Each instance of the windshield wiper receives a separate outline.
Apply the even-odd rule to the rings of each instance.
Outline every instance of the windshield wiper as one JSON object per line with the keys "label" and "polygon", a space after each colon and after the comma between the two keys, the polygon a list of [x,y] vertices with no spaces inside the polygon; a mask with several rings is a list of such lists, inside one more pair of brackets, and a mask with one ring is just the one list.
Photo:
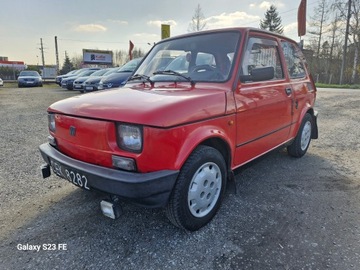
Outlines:
{"label": "windshield wiper", "polygon": [[153,87],[154,82],[149,78],[151,77],[141,74],[135,74],[131,76],[127,81],[138,80],[146,81],[150,83]]}
{"label": "windshield wiper", "polygon": [[180,73],[172,70],[164,70],[162,71],[157,71],[152,74],[157,75],[173,75],[181,77],[185,79],[191,83],[191,86],[194,86],[195,84],[195,83],[191,78]]}

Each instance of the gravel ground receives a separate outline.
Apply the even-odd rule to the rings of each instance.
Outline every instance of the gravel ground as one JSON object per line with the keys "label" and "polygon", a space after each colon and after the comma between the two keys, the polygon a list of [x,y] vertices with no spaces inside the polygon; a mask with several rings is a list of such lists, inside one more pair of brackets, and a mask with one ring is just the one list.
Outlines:
{"label": "gravel ground", "polygon": [[[116,222],[101,215],[99,202],[104,196],[81,190],[54,176],[45,180],[41,179],[39,167],[43,162],[37,147],[47,139],[47,124],[46,107],[57,100],[76,95],[78,93],[57,88],[0,88],[0,261],[0,269],[205,269],[360,269],[360,110],[360,91],[327,90],[321,89],[318,93],[317,108],[319,112],[319,123],[320,138],[312,142],[307,154],[301,159],[290,158],[283,149],[272,152],[236,171],[236,193],[230,188],[219,212],[209,225],[194,233],[181,231],[169,223],[162,209],[150,210],[123,203],[124,214]],[[23,250],[27,245],[39,245],[41,250]]]}

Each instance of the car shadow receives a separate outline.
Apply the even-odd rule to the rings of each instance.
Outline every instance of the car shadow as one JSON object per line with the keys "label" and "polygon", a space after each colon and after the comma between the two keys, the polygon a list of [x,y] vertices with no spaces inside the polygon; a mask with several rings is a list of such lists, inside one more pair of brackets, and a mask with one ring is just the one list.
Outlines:
{"label": "car shadow", "polygon": [[[106,218],[101,214],[99,202],[107,196],[100,193],[84,191],[74,187],[67,192],[56,201],[49,201],[24,223],[16,225],[3,236],[1,248],[6,250],[0,257],[6,258],[5,266],[16,265],[21,268],[30,267],[41,269],[50,264],[59,268],[67,268],[70,263],[73,268],[92,269],[120,269],[161,269],[165,266],[175,269],[182,265],[187,269],[198,267],[204,269],[278,268],[291,265],[296,268],[302,266],[306,257],[318,266],[317,259],[337,260],[336,256],[331,255],[334,250],[334,242],[349,241],[349,235],[344,231],[338,229],[342,222],[331,217],[342,213],[343,220],[351,219],[351,215],[344,215],[345,206],[352,195],[359,194],[359,184],[335,168],[333,164],[322,157],[310,152],[301,159],[290,158],[283,149],[277,149],[235,171],[236,192],[227,192],[222,207],[211,223],[196,232],[190,233],[174,227],[167,219],[162,209],[147,209],[127,203],[122,203],[123,215],[117,220]],[[51,252],[18,251],[17,244],[55,244],[57,248]],[[59,249],[59,244],[65,244],[67,250]],[[49,181],[64,181],[52,176]],[[336,239],[327,237],[328,234],[336,234]],[[340,257],[344,253],[340,249],[336,249]],[[342,203],[336,206],[334,199]],[[344,192],[350,197],[344,198]],[[319,251],[318,246],[324,247]],[[45,199],[51,200],[51,196]]]}

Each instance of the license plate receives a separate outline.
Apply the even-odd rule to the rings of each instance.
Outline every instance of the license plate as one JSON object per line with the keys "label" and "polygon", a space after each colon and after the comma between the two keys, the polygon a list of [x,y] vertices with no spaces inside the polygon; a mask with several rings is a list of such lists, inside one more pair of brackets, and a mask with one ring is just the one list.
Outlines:
{"label": "license plate", "polygon": [[78,88],[77,89],[82,87],[79,85],[75,85],[74,88]]}
{"label": "license plate", "polygon": [[89,90],[93,90],[93,87],[89,86],[88,86],[84,89]]}
{"label": "license plate", "polygon": [[58,176],[67,180],[71,183],[81,188],[88,190],[90,190],[90,188],[88,185],[88,180],[87,176],[71,168],[69,168],[58,162],[53,160],[50,160],[51,166],[54,173]]}

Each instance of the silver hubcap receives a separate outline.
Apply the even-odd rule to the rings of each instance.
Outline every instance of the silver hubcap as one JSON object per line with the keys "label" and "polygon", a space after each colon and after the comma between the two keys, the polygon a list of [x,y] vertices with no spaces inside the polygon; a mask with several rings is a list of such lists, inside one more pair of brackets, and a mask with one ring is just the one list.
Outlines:
{"label": "silver hubcap", "polygon": [[307,147],[310,142],[311,134],[311,122],[309,121],[307,121],[304,126],[303,131],[302,129],[301,140],[301,150],[304,151],[305,151]]}
{"label": "silver hubcap", "polygon": [[222,178],[221,171],[218,165],[212,162],[209,162],[204,164],[197,170],[192,179],[190,183],[188,194],[188,206],[190,211],[193,216],[201,218],[205,216],[213,209],[215,205],[218,200],[220,194],[222,183]]}

